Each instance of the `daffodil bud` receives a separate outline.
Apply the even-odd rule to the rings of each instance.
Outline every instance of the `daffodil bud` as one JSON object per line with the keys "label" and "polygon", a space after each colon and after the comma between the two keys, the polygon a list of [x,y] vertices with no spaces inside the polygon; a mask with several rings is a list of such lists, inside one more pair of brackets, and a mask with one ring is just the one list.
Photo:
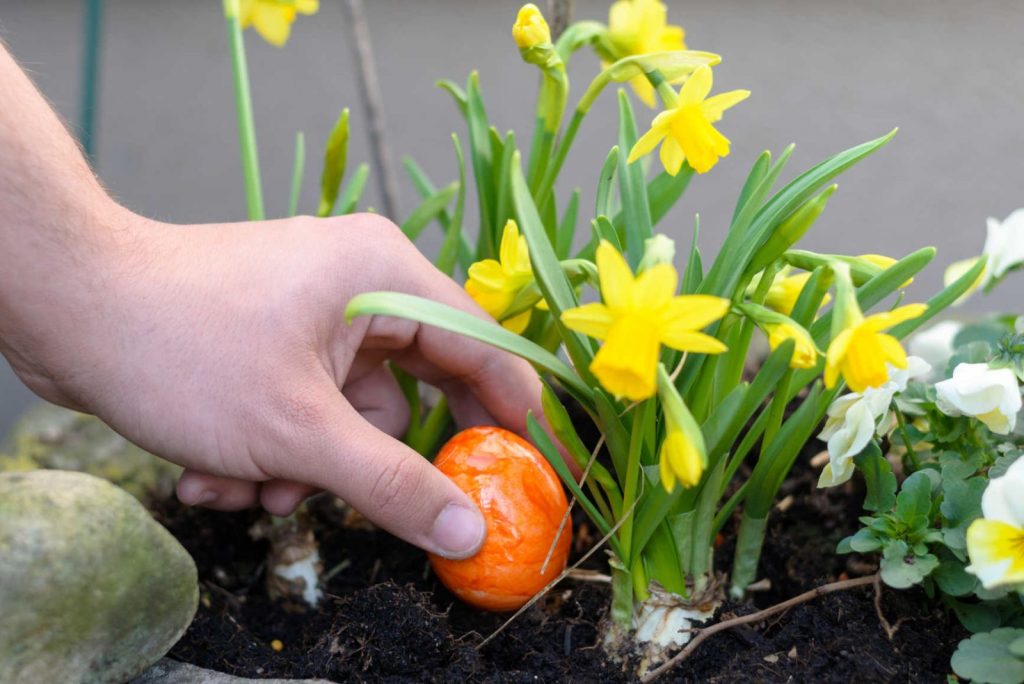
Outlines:
{"label": "daffodil bud", "polygon": [[798,369],[812,368],[816,366],[821,353],[807,330],[787,316],[771,309],[750,303],[745,303],[738,306],[741,311],[755,322],[767,335],[770,348],[773,351],[787,341],[791,339],[794,343],[794,348],[790,360],[790,367]]}
{"label": "daffodil bud", "polygon": [[658,367],[658,394],[666,423],[666,435],[659,454],[659,469],[662,486],[669,492],[673,491],[677,479],[684,488],[692,488],[699,483],[707,462],[706,448],[702,432],[662,364]]}
{"label": "daffodil bud", "polygon": [[[832,185],[816,196],[808,200],[798,208],[772,232],[768,239],[755,254],[747,269],[748,273],[757,273],[779,258],[805,235],[826,207],[829,198],[836,189],[837,185]],[[805,270],[813,270],[813,266]]]}
{"label": "daffodil bud", "polygon": [[551,45],[551,35],[549,27],[540,10],[534,3],[528,3],[519,10],[516,21],[512,29],[513,40],[521,50],[528,50],[546,44]]}
{"label": "daffodil bud", "polygon": [[676,250],[674,241],[665,235],[659,233],[644,241],[644,253],[638,268],[641,272],[655,265],[663,263],[672,264],[675,258]]}

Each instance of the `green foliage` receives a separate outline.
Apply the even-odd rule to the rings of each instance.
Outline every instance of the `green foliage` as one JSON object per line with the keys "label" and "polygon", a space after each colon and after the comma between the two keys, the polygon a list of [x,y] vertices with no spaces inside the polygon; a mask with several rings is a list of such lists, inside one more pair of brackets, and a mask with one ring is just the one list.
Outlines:
{"label": "green foliage", "polygon": [[977,634],[961,643],[951,659],[952,667],[958,676],[980,684],[1018,684],[1024,680],[1024,629],[1000,628],[987,633]]}

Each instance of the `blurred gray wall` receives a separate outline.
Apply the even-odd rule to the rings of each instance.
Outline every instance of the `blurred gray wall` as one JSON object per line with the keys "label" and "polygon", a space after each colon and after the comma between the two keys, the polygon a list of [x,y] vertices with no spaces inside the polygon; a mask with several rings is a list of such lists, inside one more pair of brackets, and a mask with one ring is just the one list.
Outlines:
{"label": "blurred gray wall", "polygon": [[[742,180],[757,152],[798,143],[787,178],[837,151],[901,126],[892,145],[841,178],[840,189],[806,244],[831,252],[903,254],[926,243],[939,247],[939,259],[912,287],[911,297],[924,297],[940,283],[943,265],[981,250],[987,216],[1004,217],[1024,202],[1024,4],[1014,0],[876,0],[853,2],[810,0],[668,0],[671,20],[685,25],[689,47],[723,53],[725,62],[716,70],[716,91],[741,87],[754,91],[750,100],[730,111],[719,128],[734,142],[732,155],[706,176],[694,180],[684,201],[661,227],[674,238],[687,240],[697,211],[701,216],[704,254],[716,252]],[[112,192],[133,210],[170,222],[228,221],[244,218],[228,55],[219,0],[108,0],[98,122],[97,171]],[[383,86],[390,143],[395,155],[412,155],[442,184],[456,176],[449,133],[465,131],[448,96],[433,86],[444,76],[462,83],[471,68],[479,69],[489,112],[501,128],[516,128],[522,141],[531,129],[536,73],[522,63],[508,35],[519,1],[367,0],[369,20]],[[247,35],[267,208],[272,217],[285,211],[295,132],[306,133],[308,165],[302,208],[315,210],[321,147],[340,108],[352,107],[351,167],[368,158],[353,62],[338,0],[323,0],[319,16],[299,18],[290,44],[277,50]],[[0,35],[65,119],[75,122],[81,43],[80,0],[0,0]],[[582,185],[585,207],[590,207],[597,171],[615,137],[614,97],[609,91],[586,122],[563,175],[564,191]],[[5,366],[0,371],[0,430],[31,399]],[[970,312],[1021,307],[1017,293],[1023,277],[1017,277],[990,296],[973,300]],[[580,53],[571,68],[576,97],[598,67],[594,57]],[[606,18],[607,2],[577,1],[576,18]],[[416,196],[402,177],[402,215],[414,208]],[[367,202],[379,206],[374,187]]]}

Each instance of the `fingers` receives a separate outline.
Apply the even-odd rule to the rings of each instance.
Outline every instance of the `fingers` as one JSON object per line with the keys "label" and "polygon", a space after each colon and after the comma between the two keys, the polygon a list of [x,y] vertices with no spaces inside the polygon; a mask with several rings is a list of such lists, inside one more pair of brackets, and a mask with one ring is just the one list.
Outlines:
{"label": "fingers", "polygon": [[294,426],[277,448],[278,453],[288,453],[289,457],[280,461],[281,472],[273,473],[277,477],[324,488],[345,500],[378,526],[426,550],[448,558],[465,558],[475,553],[483,542],[485,531],[483,519],[473,502],[444,475],[413,450],[376,428],[349,405],[325,375],[319,387],[303,398],[310,407],[309,416],[316,416],[303,426]]}
{"label": "fingers", "polygon": [[319,488],[304,484],[282,480],[272,480],[262,484],[259,494],[259,503],[270,514],[283,517],[292,514],[300,503],[317,492]]}
{"label": "fingers", "polygon": [[258,504],[260,487],[259,483],[207,474],[192,470],[185,470],[180,477],[176,489],[178,499],[183,503],[190,506],[199,505],[223,511],[238,511]]}
{"label": "fingers", "polygon": [[349,404],[377,429],[393,437],[399,438],[407,431],[410,416],[408,404],[395,378],[386,366],[379,363],[361,373],[354,364],[342,392]]}

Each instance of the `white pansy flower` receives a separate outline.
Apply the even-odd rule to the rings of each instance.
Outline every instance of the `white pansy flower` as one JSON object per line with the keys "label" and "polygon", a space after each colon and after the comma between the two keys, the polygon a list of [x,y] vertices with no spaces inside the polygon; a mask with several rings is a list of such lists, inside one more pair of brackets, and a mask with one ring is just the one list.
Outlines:
{"label": "white pansy flower", "polygon": [[983,252],[987,259],[985,280],[986,284],[1001,277],[1009,270],[1024,263],[1024,208],[1015,211],[1001,222],[994,218],[987,218],[987,236]]}
{"label": "white pansy flower", "polygon": [[1005,475],[990,481],[982,497],[982,508],[983,518],[975,520],[967,530],[967,547],[971,562],[966,570],[978,577],[985,588],[990,589],[1000,586],[1024,583],[1024,497],[1020,496],[1024,488],[1024,458],[1020,458],[1010,466]]}
{"label": "white pansy flower", "polygon": [[954,352],[953,342],[956,336],[964,326],[961,322],[947,320],[938,323],[914,335],[908,342],[908,352],[922,359],[929,364],[936,373],[943,373]]}
{"label": "white pansy flower", "polygon": [[945,415],[956,416],[964,415],[976,417],[994,433],[1005,435],[1015,428],[1017,416],[1022,406],[1021,394],[1015,373],[1009,368],[994,369],[983,363],[961,363],[954,369],[953,377],[936,384],[937,406]]}
{"label": "white pansy flower", "polygon": [[823,468],[817,487],[832,487],[843,483],[850,479],[854,471],[853,458],[863,450],[877,434],[889,432],[893,424],[889,409],[895,395],[905,390],[910,379],[928,374],[932,367],[921,358],[909,356],[907,369],[899,369],[889,366],[889,381],[877,388],[868,388],[862,393],[853,392],[837,398],[830,406],[827,412],[827,421],[818,438],[828,442],[829,463]]}

